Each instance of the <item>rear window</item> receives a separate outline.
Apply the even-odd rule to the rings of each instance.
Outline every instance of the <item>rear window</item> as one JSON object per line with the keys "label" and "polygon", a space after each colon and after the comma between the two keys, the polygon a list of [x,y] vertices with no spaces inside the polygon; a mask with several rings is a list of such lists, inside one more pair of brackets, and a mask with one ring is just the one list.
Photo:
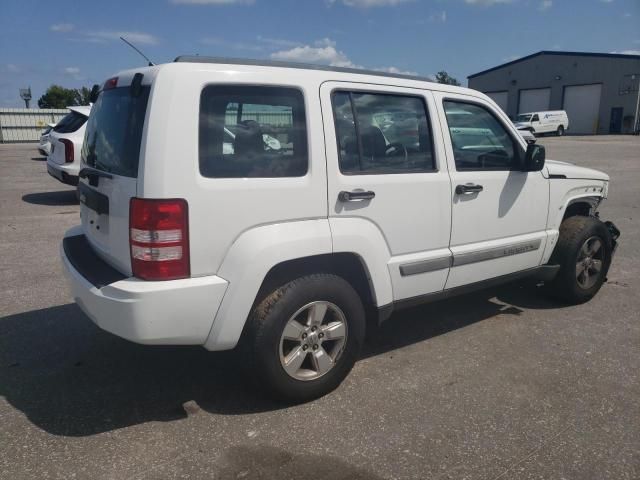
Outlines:
{"label": "rear window", "polygon": [[232,86],[215,85],[203,88],[200,103],[199,152],[200,173],[205,177],[220,178],[272,177],[294,177],[306,175],[308,164],[306,125],[303,94],[298,90],[284,87]]}
{"label": "rear window", "polygon": [[71,133],[76,131],[85,124],[87,120],[86,116],[73,111],[64,117],[60,121],[52,130],[58,133]]}
{"label": "rear window", "polygon": [[101,92],[92,110],[86,131],[82,151],[82,158],[87,165],[100,170],[118,175],[130,177],[137,177],[141,141],[144,122],[150,89],[150,86],[143,86],[139,95],[135,97],[131,95],[129,87],[120,87]]}

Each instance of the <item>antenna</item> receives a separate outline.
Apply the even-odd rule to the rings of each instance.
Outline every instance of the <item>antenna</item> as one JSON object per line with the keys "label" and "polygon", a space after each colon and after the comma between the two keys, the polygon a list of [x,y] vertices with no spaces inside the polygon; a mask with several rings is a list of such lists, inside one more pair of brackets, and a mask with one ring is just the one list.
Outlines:
{"label": "antenna", "polygon": [[24,89],[19,89],[20,95],[20,96],[25,103],[25,107],[29,110],[30,102],[31,98],[32,100],[32,96],[30,86],[28,88]]}
{"label": "antenna", "polygon": [[138,53],[148,62],[148,66],[155,66],[155,64],[135,46],[124,38],[125,37],[120,36],[119,38],[128,45],[132,48]]}

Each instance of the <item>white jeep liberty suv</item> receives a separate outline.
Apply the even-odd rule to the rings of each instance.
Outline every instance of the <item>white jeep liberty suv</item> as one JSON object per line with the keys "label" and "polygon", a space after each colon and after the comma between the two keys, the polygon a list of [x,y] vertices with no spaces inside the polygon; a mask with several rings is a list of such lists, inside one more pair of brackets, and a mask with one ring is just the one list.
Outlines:
{"label": "white jeep liberty suv", "polygon": [[543,146],[525,143],[503,111],[484,94],[465,88],[436,84],[420,78],[347,69],[198,57],[179,57],[172,63],[121,72],[93,91],[95,103],[87,125],[80,175],[81,225],[66,232],[60,250],[75,301],[100,328],[140,344],[199,344],[209,350],[246,349],[253,360],[249,371],[276,396],[302,402],[336,389],[355,363],[365,334],[366,317],[384,321],[396,309],[527,276],[544,280],[550,292],[572,303],[585,302],[595,295],[605,280],[619,233],[613,224],[600,222],[595,209],[607,195],[609,176],[598,171],[546,160]]}

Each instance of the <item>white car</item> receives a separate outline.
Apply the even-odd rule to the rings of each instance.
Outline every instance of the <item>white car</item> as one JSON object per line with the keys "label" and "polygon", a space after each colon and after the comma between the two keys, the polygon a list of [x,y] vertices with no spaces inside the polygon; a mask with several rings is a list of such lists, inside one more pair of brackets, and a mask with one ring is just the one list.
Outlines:
{"label": "white car", "polygon": [[86,127],[86,123],[91,110],[91,106],[73,106],[67,107],[71,112],[62,118],[49,134],[49,140],[51,145],[47,160],[47,170],[50,175],[63,183],[74,186],[78,184],[78,175],[80,167],[80,156]]}
{"label": "white car", "polygon": [[[87,127],[80,174],[81,224],[66,232],[61,247],[62,262],[76,303],[100,328],[140,344],[198,344],[209,350],[243,349],[249,372],[273,394],[299,401],[315,398],[336,388],[351,370],[363,342],[367,316],[383,322],[395,310],[526,277],[544,280],[552,293],[571,303],[585,302],[595,295],[605,280],[619,233],[612,223],[599,220],[595,210],[607,195],[610,178],[603,172],[545,159],[544,146],[526,143],[504,113],[488,96],[474,90],[429,82],[419,78],[348,69],[188,57],[180,57],[173,63],[124,71],[109,79],[97,96]],[[278,137],[281,149],[269,149],[263,138],[265,130]],[[233,149],[229,148],[227,129],[233,132]]]}
{"label": "white car", "polygon": [[559,136],[563,136],[569,128],[569,122],[568,117],[565,111],[542,111],[540,112],[533,112],[518,114],[514,123],[518,130],[525,130],[535,135],[549,133],[554,133]]}
{"label": "white car", "polygon": [[55,123],[49,123],[45,129],[41,133],[40,142],[39,140],[38,150],[42,155],[46,156],[50,155],[51,145],[49,136],[51,131],[56,125]]}

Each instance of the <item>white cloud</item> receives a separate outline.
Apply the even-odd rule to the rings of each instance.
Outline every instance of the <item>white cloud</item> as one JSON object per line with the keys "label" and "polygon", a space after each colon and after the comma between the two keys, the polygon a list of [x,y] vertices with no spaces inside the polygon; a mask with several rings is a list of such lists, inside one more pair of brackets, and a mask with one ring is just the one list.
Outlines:
{"label": "white cloud", "polygon": [[277,51],[271,54],[270,57],[275,60],[308,63],[314,63],[340,67],[355,67],[356,65],[349,59],[345,53],[336,48],[336,43],[326,37],[325,39],[315,42],[313,46],[308,45],[296,46],[290,49]]}
{"label": "white cloud", "polygon": [[522,55],[511,55],[507,57],[505,57],[501,60],[504,62],[510,62],[518,59],[522,57]]}
{"label": "white cloud", "polygon": [[64,74],[73,78],[76,80],[84,80],[86,77],[82,75],[79,67],[71,66],[73,67],[65,67],[63,70]]}
{"label": "white cloud", "polygon": [[438,22],[445,23],[447,19],[447,15],[446,11],[443,10],[442,12],[438,13],[431,14],[429,17],[429,21],[434,22]]}
{"label": "white cloud", "polygon": [[54,24],[50,26],[50,30],[54,32],[69,32],[73,30],[74,30],[75,26],[73,24],[69,23],[61,23],[59,24]]}
{"label": "white cloud", "polygon": [[396,6],[400,4],[409,2],[414,0],[329,0],[329,4],[333,4],[339,1],[345,5],[351,7],[366,8],[375,7],[379,7]]}
{"label": "white cloud", "polygon": [[247,5],[253,4],[255,0],[170,0],[170,3],[176,4],[191,5],[231,5],[235,4],[240,5],[242,4]]}
{"label": "white cloud", "polygon": [[382,72],[390,73],[395,74],[411,75],[415,76],[418,75],[417,72],[413,71],[408,71],[399,69],[396,67],[392,66],[390,67],[374,68],[374,70]]}
{"label": "white cloud", "polygon": [[[355,63],[342,51],[337,48],[336,42],[328,38],[324,38],[313,43],[313,45],[299,45],[292,48],[275,52],[270,55],[271,59],[275,60],[304,63],[309,63],[327,65],[337,67],[343,67],[361,69],[366,67]],[[372,70],[390,73],[412,75],[417,75],[417,72],[402,70],[394,66],[376,67]]]}
{"label": "white cloud", "polygon": [[156,45],[158,42],[158,38],[148,33],[119,31],[98,31],[96,32],[87,32],[86,35],[91,41],[98,42],[119,40],[120,37],[123,37],[134,44],[139,45]]}
{"label": "white cloud", "polygon": [[626,12],[626,13],[623,14],[623,17],[626,18],[630,18],[632,16],[631,13]]}
{"label": "white cloud", "polygon": [[22,72],[22,69],[18,66],[14,64],[7,64],[6,67],[7,72],[12,73],[18,73]]}
{"label": "white cloud", "polygon": [[465,3],[471,5],[488,6],[492,6],[498,4],[508,4],[513,2],[513,0],[465,0]]}
{"label": "white cloud", "polygon": [[631,50],[616,51],[610,52],[616,54],[635,55],[640,55],[640,50],[636,50],[630,49]]}
{"label": "white cloud", "polygon": [[614,1],[612,0],[600,0],[604,3],[611,3]]}
{"label": "white cloud", "polygon": [[553,3],[553,1],[551,0],[543,0],[540,5],[540,10],[544,11],[552,7]]}

